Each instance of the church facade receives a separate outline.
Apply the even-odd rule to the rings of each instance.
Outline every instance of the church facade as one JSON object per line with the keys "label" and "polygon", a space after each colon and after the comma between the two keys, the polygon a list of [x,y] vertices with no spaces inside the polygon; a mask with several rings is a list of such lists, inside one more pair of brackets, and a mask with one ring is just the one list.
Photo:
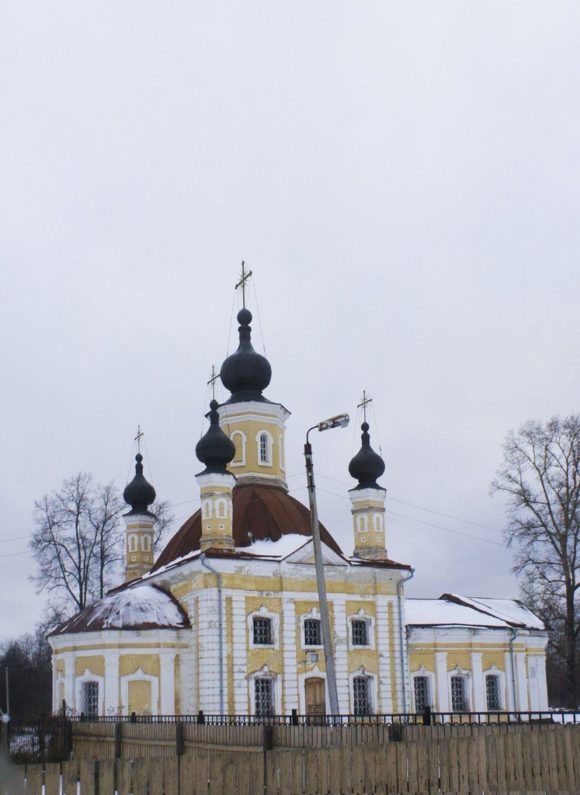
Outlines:
{"label": "church facade", "polygon": [[[221,380],[232,396],[221,405],[212,400],[209,413],[210,427],[195,449],[204,469],[196,476],[202,505],[174,535],[156,561],[153,556],[154,517],[149,510],[156,493],[143,476],[142,456],[137,456],[135,477],[123,494],[130,509],[125,516],[125,582],[94,605],[65,622],[49,637],[53,653],[53,706],[88,715],[147,714],[177,715],[198,713],[239,715],[322,714],[329,710],[309,510],[288,493],[285,472],[285,428],[289,411],[263,395],[271,380],[271,364],[251,347],[251,313],[245,308],[238,313],[240,346],[221,366]],[[350,463],[353,554],[347,556],[324,526],[320,527],[340,712],[359,715],[419,712],[428,706],[437,711],[546,710],[545,648],[548,636],[539,620],[516,601],[471,598],[450,594],[431,600],[405,598],[405,583],[414,575],[411,567],[388,558],[385,521],[385,490],[378,482],[386,466],[370,444],[369,425],[362,425],[361,449]]]}

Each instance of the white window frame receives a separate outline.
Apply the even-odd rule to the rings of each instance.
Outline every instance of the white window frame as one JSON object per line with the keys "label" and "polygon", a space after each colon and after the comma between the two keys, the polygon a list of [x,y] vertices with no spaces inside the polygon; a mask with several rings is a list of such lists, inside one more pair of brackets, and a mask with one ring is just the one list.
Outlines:
{"label": "white window frame", "polygon": [[236,453],[237,455],[238,448],[235,437],[239,436],[241,440],[240,449],[240,457],[239,459],[235,457],[229,465],[231,467],[240,467],[246,465],[247,436],[242,430],[236,430],[231,433],[231,440],[236,447]]}
{"label": "white window frame", "polygon": [[159,704],[159,681],[157,676],[145,674],[140,667],[134,673],[125,675],[121,677],[121,692],[122,714],[129,715],[129,683],[133,681],[145,681],[149,682],[151,686],[150,690],[151,694],[151,715],[157,715]]}
{"label": "white window frame", "polygon": [[[376,714],[377,709],[376,708],[377,703],[376,696],[376,675],[370,672],[363,666],[349,674],[349,698],[350,714],[355,715],[354,692],[354,680],[359,677],[367,679],[369,684],[368,693],[370,707],[370,711],[364,714],[372,715]],[[360,717],[365,717],[361,712]],[[368,647],[360,647],[364,648]]]}
{"label": "white window frame", "polygon": [[[472,687],[472,676],[471,671],[458,667],[448,672],[449,712],[468,712],[472,711],[473,698]],[[464,710],[453,710],[452,685],[452,678],[457,676],[464,678],[465,684],[465,690],[466,706]]]}
{"label": "white window frame", "polygon": [[[375,625],[374,618],[365,613],[362,607],[357,613],[348,616],[348,648],[352,650],[371,649],[375,649]],[[353,632],[352,621],[366,621],[367,627],[367,639],[368,643],[365,645],[353,644]]]}
{"label": "white window frame", "polygon": [[87,667],[81,676],[77,676],[75,682],[75,704],[77,713],[80,715],[82,711],[82,704],[83,700],[82,695],[82,683],[92,681],[97,682],[98,686],[98,715],[101,716],[105,714],[104,687],[104,677],[94,674]]}
{"label": "white window frame", "polygon": [[[257,459],[258,466],[267,467],[272,467],[273,445],[273,440],[272,435],[267,429],[260,429],[256,435]],[[266,436],[267,441],[266,446],[267,460],[262,462],[261,451],[261,442],[262,436]]]}
{"label": "white window frame", "polygon": [[[269,611],[263,604],[258,611],[254,611],[248,615],[247,624],[249,635],[249,648],[254,649],[274,649],[278,648],[279,630],[279,616]],[[266,618],[270,620],[271,624],[272,644],[258,644],[254,643],[253,618]]]}
{"label": "white window frame", "polygon": [[148,533],[142,534],[141,543],[141,551],[146,552],[151,552],[151,537]]}
{"label": "white window frame", "polygon": [[131,533],[128,537],[128,553],[136,553],[138,550],[138,535],[135,533]]}
{"label": "white window frame", "polygon": [[256,716],[255,683],[255,679],[269,678],[272,682],[272,696],[274,711],[275,715],[282,715],[281,702],[281,689],[278,675],[274,672],[270,670],[268,666],[264,665],[261,669],[253,672],[248,676],[250,714]]}
{"label": "white window frame", "polygon": [[300,616],[301,645],[303,649],[319,649],[323,648],[322,637],[322,628],[320,624],[320,638],[321,642],[318,644],[306,644],[305,631],[305,622],[308,620],[314,620],[321,621],[320,614],[316,608],[312,608],[309,612]]}
{"label": "white window frame", "polygon": [[[486,711],[501,711],[505,709],[506,700],[505,695],[505,679],[504,672],[500,670],[494,665],[482,672],[484,692],[483,697]],[[487,682],[486,677],[489,675],[496,676],[498,681],[498,690],[499,706],[494,710],[489,710],[487,703]]]}
{"label": "white window frame", "polygon": [[421,666],[418,670],[411,672],[412,684],[412,696],[414,711],[417,712],[417,706],[415,700],[415,690],[414,681],[415,677],[423,677],[427,679],[428,701],[432,711],[435,707],[435,674]]}
{"label": "white window frame", "polygon": [[285,446],[284,436],[280,434],[279,439],[279,464],[281,471],[285,471],[285,449],[284,444]]}

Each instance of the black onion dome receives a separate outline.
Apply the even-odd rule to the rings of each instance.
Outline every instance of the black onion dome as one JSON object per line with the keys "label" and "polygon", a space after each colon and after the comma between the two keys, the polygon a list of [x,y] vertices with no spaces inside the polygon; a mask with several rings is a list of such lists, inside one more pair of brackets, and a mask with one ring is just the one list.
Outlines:
{"label": "black onion dome", "polygon": [[239,325],[239,346],[236,352],[232,354],[223,362],[220,373],[222,383],[232,394],[227,402],[232,403],[250,400],[265,401],[262,391],[269,385],[272,373],[270,364],[266,358],[255,351],[251,343],[251,327],[252,313],[244,307],[237,315]]}
{"label": "black onion dome", "polygon": [[359,451],[352,459],[349,464],[349,472],[351,476],[359,481],[357,489],[372,488],[381,488],[376,481],[385,472],[385,463],[381,457],[371,448],[370,444],[369,427],[368,423],[364,422],[361,427],[363,432],[361,437],[362,441],[362,445]]}
{"label": "black onion dome", "polygon": [[207,432],[199,441],[196,446],[196,455],[199,460],[207,466],[202,474],[209,473],[226,473],[226,466],[235,457],[235,445],[231,440],[222,430],[219,424],[218,402],[215,399],[210,402],[210,410],[209,414],[210,422],[210,426]]}
{"label": "black onion dome", "polygon": [[143,457],[139,452],[135,458],[136,462],[134,479],[127,485],[123,493],[123,497],[125,501],[131,508],[130,514],[147,514],[152,515],[147,508],[155,501],[156,495],[154,487],[147,481],[143,475]]}

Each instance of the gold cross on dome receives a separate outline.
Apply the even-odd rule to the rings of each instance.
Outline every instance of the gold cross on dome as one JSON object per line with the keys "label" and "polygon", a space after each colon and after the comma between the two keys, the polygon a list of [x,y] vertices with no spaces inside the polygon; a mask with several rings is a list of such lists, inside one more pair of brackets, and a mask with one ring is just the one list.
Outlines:
{"label": "gold cross on dome", "polygon": [[249,279],[252,275],[252,271],[251,270],[246,273],[245,268],[245,263],[246,262],[242,261],[241,266],[241,277],[239,282],[235,286],[236,291],[241,286],[242,290],[243,307],[246,308],[246,284]]}
{"label": "gold cross on dome", "polygon": [[138,452],[140,455],[141,451],[141,439],[144,435],[144,434],[141,430],[140,425],[138,425],[137,430],[137,434],[134,438],[135,441],[137,441],[138,448]]}
{"label": "gold cross on dome", "polygon": [[216,390],[215,386],[216,382],[220,377],[220,372],[216,373],[214,364],[212,366],[211,371],[210,378],[207,383],[207,385],[211,385],[212,391],[212,398],[214,401],[216,397],[215,390]]}
{"label": "gold cross on dome", "polygon": [[357,406],[357,408],[363,408],[363,415],[365,424],[367,420],[367,406],[372,402],[372,398],[369,396],[367,396],[366,390],[363,390],[363,394],[361,402]]}

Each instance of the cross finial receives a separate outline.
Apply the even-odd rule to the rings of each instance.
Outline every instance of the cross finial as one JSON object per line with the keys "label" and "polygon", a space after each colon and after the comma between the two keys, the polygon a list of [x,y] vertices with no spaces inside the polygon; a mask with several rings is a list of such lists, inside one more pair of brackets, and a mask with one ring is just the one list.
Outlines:
{"label": "cross finial", "polygon": [[363,394],[361,402],[357,406],[357,408],[363,408],[363,415],[365,424],[367,420],[367,414],[366,410],[368,405],[372,402],[372,398],[366,394],[366,390],[363,390]]}
{"label": "cross finial", "polygon": [[220,377],[220,372],[216,373],[215,369],[215,365],[212,365],[211,371],[210,378],[207,383],[207,385],[211,385],[212,391],[212,399],[215,400],[216,396],[215,392],[216,390],[215,386],[216,382]]}
{"label": "cross finial", "polygon": [[137,434],[134,438],[135,441],[137,441],[138,451],[139,455],[141,452],[141,439],[144,435],[144,434],[141,430],[140,425],[138,425],[137,430]]}
{"label": "cross finial", "polygon": [[240,286],[242,289],[242,293],[243,307],[246,308],[246,284],[249,279],[252,275],[252,271],[251,270],[246,273],[245,268],[245,263],[246,262],[242,261],[241,266],[241,277],[239,281],[235,286],[236,291]]}

